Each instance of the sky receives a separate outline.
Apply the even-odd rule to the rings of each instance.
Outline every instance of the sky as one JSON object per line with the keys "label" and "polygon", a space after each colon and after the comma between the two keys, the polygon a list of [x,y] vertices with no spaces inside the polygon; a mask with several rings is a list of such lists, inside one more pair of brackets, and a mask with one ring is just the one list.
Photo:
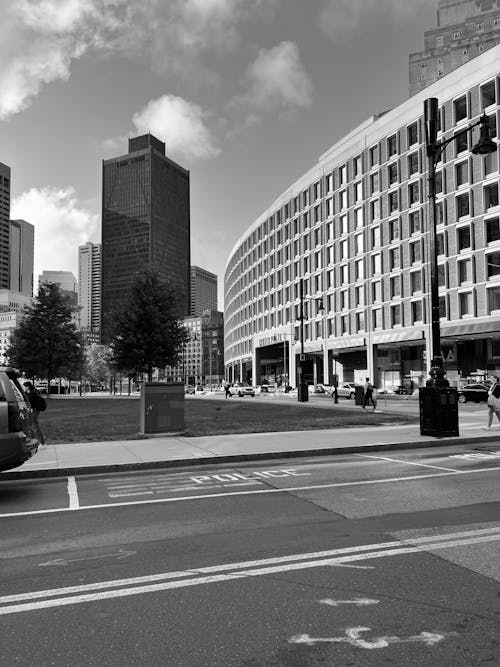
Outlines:
{"label": "sky", "polygon": [[223,310],[223,281],[226,262],[237,240],[286,188],[316,163],[321,154],[369,116],[395,107],[408,97],[408,54],[422,50],[424,31],[435,26],[438,0],[0,0],[0,161],[11,167],[11,219],[23,218],[35,226],[35,286],[42,270],[70,270],[77,276],[78,246],[88,241],[100,242],[102,160],[127,153],[128,137],[150,132],[166,143],[166,154],[191,172],[191,262],[217,274],[219,283],[219,309]]}

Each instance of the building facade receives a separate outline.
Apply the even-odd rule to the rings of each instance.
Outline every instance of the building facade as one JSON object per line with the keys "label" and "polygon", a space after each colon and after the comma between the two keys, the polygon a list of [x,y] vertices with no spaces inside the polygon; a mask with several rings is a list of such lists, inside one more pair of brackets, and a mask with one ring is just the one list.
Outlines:
{"label": "building facade", "polygon": [[29,297],[33,296],[33,290],[34,282],[33,278],[34,272],[34,226],[23,220],[10,220],[10,289],[14,291]]}
{"label": "building facade", "polygon": [[409,60],[409,90],[411,96],[490,48],[500,43],[500,0],[439,0],[437,15],[437,27],[424,32],[424,50],[410,55]]}
{"label": "building facade", "polygon": [[202,268],[196,266],[192,266],[190,272],[190,312],[191,316],[201,316],[205,310],[217,310],[217,285],[218,283],[216,275]]}
{"label": "building facade", "polygon": [[[371,378],[380,389],[423,385],[428,373],[427,351],[430,338],[428,196],[423,112],[425,98],[438,97],[440,120],[438,140],[451,139],[437,167],[438,269],[442,346],[449,381],[500,374],[500,225],[498,153],[476,157],[470,152],[480,133],[466,129],[485,112],[492,136],[496,142],[499,110],[500,46],[496,46],[442,78],[389,112],[365,121],[323,154],[317,163],[271,204],[238,241],[230,254],[225,271],[225,360],[227,377],[261,383],[264,378],[297,386],[297,361],[303,349],[303,372],[308,383],[332,383],[335,372],[344,382]],[[300,317],[300,281],[304,284],[304,316],[302,337]]]}
{"label": "building facade", "polygon": [[148,134],[129,139],[129,153],[119,157],[103,161],[102,222],[102,274],[101,327],[103,338],[107,339],[113,314],[123,307],[135,274],[146,269],[158,270],[161,277],[173,287],[179,299],[179,316],[189,315],[190,245],[190,185],[189,172],[165,155],[165,143]]}
{"label": "building facade", "polygon": [[100,330],[101,288],[101,245],[88,242],[78,248],[78,284],[79,328],[86,334],[88,339],[94,342],[98,341]]}
{"label": "building facade", "polygon": [[10,285],[10,258],[9,254],[10,234],[10,194],[11,172],[10,167],[0,162],[0,289],[9,289]]}

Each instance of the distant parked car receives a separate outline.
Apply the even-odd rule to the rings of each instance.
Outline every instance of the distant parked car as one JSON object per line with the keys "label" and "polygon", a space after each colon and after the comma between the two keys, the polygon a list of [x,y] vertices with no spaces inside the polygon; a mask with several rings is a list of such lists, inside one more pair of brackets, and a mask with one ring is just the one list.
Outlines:
{"label": "distant parked car", "polygon": [[337,393],[338,397],[343,397],[349,399],[355,399],[355,390],[357,385],[354,383],[344,383],[338,386]]}
{"label": "distant parked car", "polygon": [[321,394],[325,393],[325,389],[323,385],[309,385],[308,388],[309,393],[317,394]]}
{"label": "distant parked car", "polygon": [[460,403],[471,402],[486,402],[488,397],[488,393],[489,389],[487,385],[480,383],[473,383],[464,386],[458,390],[458,400]]}
{"label": "distant parked car", "polygon": [[185,387],[185,393],[188,394],[194,394],[195,392],[195,387],[190,385],[186,386]]}
{"label": "distant parked car", "polygon": [[255,390],[252,386],[245,382],[236,382],[231,385],[230,390],[230,395],[236,395],[240,397],[247,396],[255,396]]}
{"label": "distant parked car", "polygon": [[0,367],[0,471],[7,470],[20,466],[37,452],[39,444],[34,428],[33,413],[28,399],[19,382],[20,373],[11,367]]}

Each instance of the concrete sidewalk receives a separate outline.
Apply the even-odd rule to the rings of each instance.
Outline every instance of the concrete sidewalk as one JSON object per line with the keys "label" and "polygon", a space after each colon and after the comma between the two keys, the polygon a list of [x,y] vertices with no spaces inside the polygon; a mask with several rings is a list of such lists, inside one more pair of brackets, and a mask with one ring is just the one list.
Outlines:
{"label": "concrete sidewalk", "polygon": [[476,422],[465,419],[460,425],[460,436],[451,438],[435,438],[420,435],[419,425],[368,426],[364,427],[284,432],[222,435],[205,437],[162,436],[133,440],[48,445],[40,448],[38,454],[22,466],[14,470],[0,473],[0,479],[11,479],[45,477],[103,472],[142,470],[209,464],[232,463],[245,461],[287,458],[305,456],[341,454],[450,445],[464,445],[470,447],[481,445],[492,445],[500,450],[500,429],[489,432]]}

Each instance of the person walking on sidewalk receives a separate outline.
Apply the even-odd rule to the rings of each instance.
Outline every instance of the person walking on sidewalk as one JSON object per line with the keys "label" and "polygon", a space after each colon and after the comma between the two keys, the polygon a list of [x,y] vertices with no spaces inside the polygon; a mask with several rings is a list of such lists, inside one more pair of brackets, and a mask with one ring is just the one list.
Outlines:
{"label": "person walking on sidewalk", "polygon": [[363,410],[370,402],[373,407],[374,412],[376,408],[376,403],[373,396],[374,394],[374,388],[369,379],[370,378],[366,378],[364,387]]}
{"label": "person walking on sidewalk", "polygon": [[33,412],[33,420],[37,437],[41,445],[45,445],[45,439],[39,423],[39,413],[46,410],[46,401],[36,389],[32,383],[27,381],[24,385],[27,396]]}
{"label": "person walking on sidewalk", "polygon": [[495,414],[500,423],[500,385],[499,378],[495,376],[495,379],[489,390],[487,403],[488,407],[488,425],[484,428],[491,431],[492,427],[493,415]]}
{"label": "person walking on sidewalk", "polygon": [[230,383],[226,381],[225,385],[224,386],[225,396],[226,400],[228,397],[229,399],[231,395],[230,390]]}

